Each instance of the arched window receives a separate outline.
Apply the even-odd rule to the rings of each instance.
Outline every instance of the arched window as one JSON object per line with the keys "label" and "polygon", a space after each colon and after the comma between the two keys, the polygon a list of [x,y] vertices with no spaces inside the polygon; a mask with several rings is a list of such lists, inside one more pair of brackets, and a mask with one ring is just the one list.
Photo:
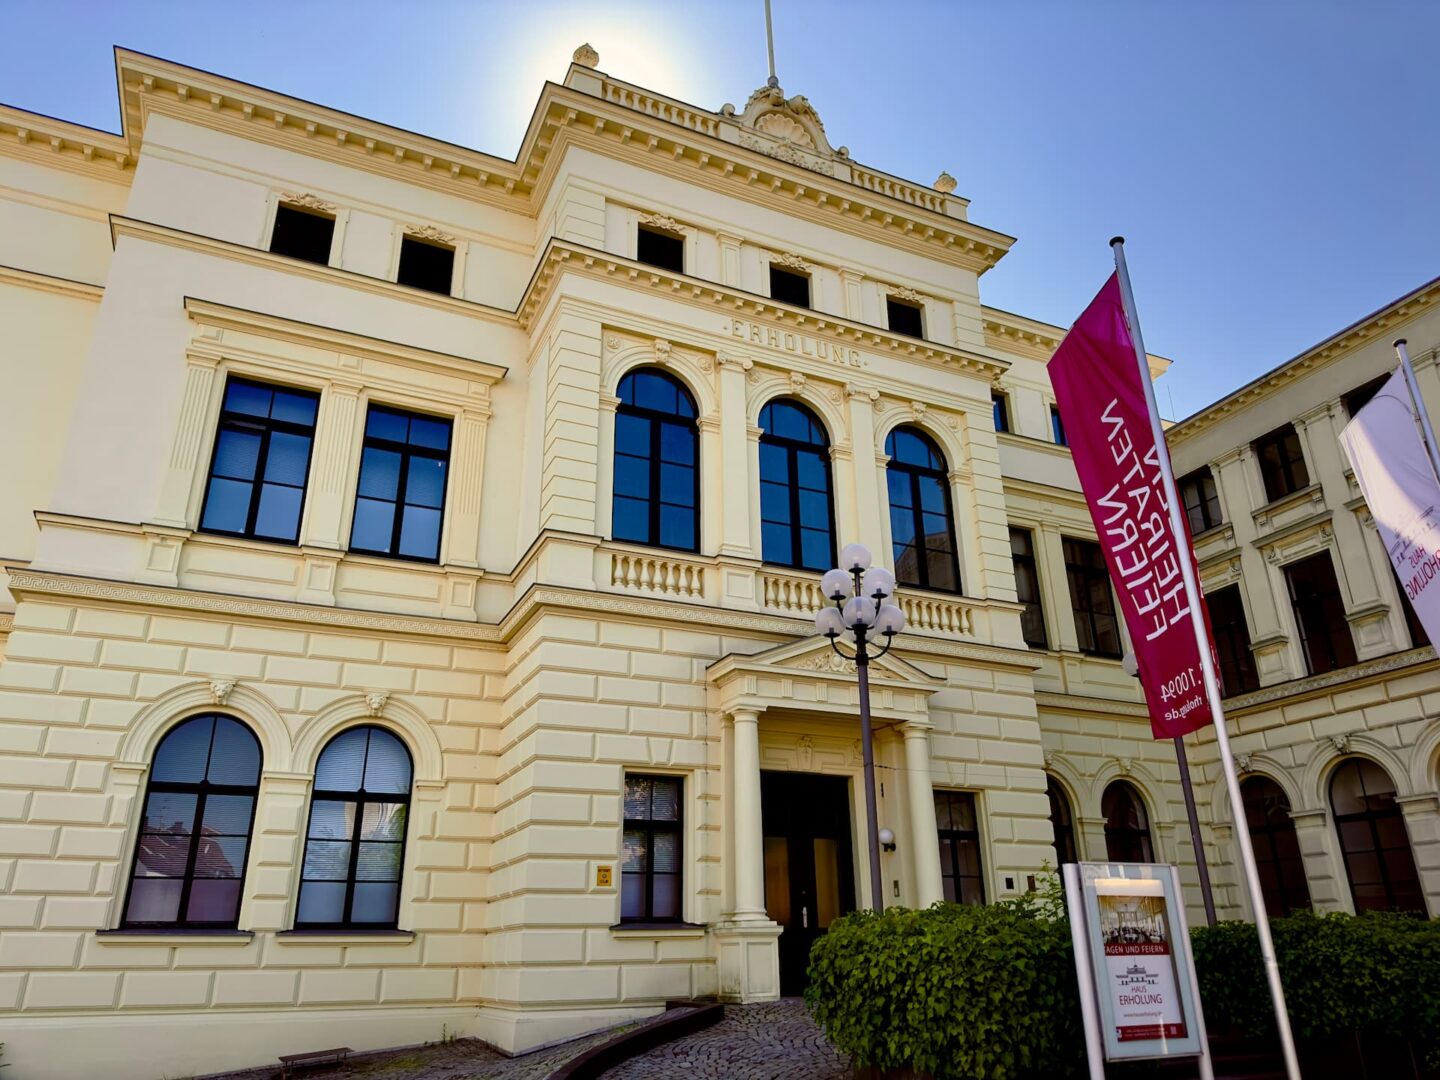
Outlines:
{"label": "arched window", "polygon": [[1142,799],[1133,786],[1124,781],[1116,780],[1107,787],[1102,797],[1101,809],[1106,821],[1105,832],[1108,860],[1112,862],[1153,862],[1153,849],[1147,813]]}
{"label": "arched window", "polygon": [[1331,805],[1356,911],[1395,910],[1425,912],[1424,900],[1402,813],[1396,802],[1394,785],[1383,768],[1366,759],[1349,759],[1336,770],[1330,784]]}
{"label": "arched window", "polygon": [[1250,776],[1241,783],[1241,794],[1267,911],[1273,915],[1287,915],[1312,905],[1289,802],[1284,792],[1274,780],[1263,776]]}
{"label": "arched window", "polygon": [[946,461],[933,439],[917,429],[909,426],[895,429],[886,439],[885,450],[889,458],[887,477],[895,574],[899,584],[959,593],[961,586],[954,538],[955,532]]}
{"label": "arched window", "polygon": [[804,405],[786,399],[768,403],[760,413],[761,436],[759,449],[762,537],[762,559],[769,563],[822,572],[832,567],[836,560],[831,469],[828,438],[820,421]]}
{"label": "arched window", "polygon": [[235,928],[237,923],[261,767],[261,748],[255,736],[243,723],[224,715],[208,714],[190,718],[170,730],[157,747],[149,776],[142,820],[122,923],[127,927]]}
{"label": "arched window", "polygon": [[1052,777],[1047,776],[1047,796],[1049,800],[1051,821],[1058,866],[1079,861],[1074,831],[1073,817],[1068,798],[1058,782]]}
{"label": "arched window", "polygon": [[614,483],[612,535],[617,540],[689,551],[699,551],[699,474],[697,409],[693,397],[676,378],[649,368],[628,373],[620,382],[615,427]]}
{"label": "arched window", "polygon": [[396,927],[412,773],[410,753],[397,737],[380,727],[362,726],[346,730],[327,743],[317,763],[297,910],[296,927]]}

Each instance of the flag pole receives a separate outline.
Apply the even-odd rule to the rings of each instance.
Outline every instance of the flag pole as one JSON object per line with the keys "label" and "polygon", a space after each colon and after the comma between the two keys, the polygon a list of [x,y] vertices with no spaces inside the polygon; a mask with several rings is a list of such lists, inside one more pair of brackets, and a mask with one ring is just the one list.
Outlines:
{"label": "flag pole", "polygon": [[1245,822],[1238,776],[1230,745],[1211,648],[1206,629],[1201,596],[1181,514],[1181,505],[1155,396],[1125,260],[1123,237],[1114,237],[1111,242],[1125,312],[1135,352],[1169,512],[1171,531],[1176,544],[1194,634],[1197,642],[1202,674],[1223,770],[1241,858],[1253,910],[1262,959],[1274,1010],[1288,1080],[1300,1080],[1300,1072],[1250,834]]}
{"label": "flag pole", "polygon": [[1217,921],[1210,878],[1200,830],[1187,754],[1182,736],[1176,736],[1173,741],[1176,753],[1189,825],[1204,909],[1208,926],[1214,926]]}
{"label": "flag pole", "polygon": [[1393,345],[1399,358],[1404,377],[1429,455],[1432,468],[1440,481],[1440,449],[1426,409],[1420,395],[1419,389],[1411,361],[1408,354],[1407,342],[1406,338],[1399,338],[1394,341]]}

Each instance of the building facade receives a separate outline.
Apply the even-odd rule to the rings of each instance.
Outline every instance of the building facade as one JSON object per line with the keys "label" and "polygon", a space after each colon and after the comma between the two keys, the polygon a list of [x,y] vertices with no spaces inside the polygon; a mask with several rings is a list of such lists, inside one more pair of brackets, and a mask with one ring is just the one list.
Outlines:
{"label": "building facade", "polygon": [[[190,1075],[341,1043],[360,1049],[470,1034],[518,1051],[657,1010],[668,997],[768,1000],[803,986],[805,950],[838,913],[869,903],[854,669],[812,632],[820,574],[856,539],[897,572],[908,628],[873,673],[881,821],[897,838],[881,858],[886,904],[984,903],[1022,894],[1060,860],[1108,857],[1176,862],[1200,909],[1173,748],[1152,739],[1044,367],[1063,330],[981,304],[980,280],[1013,239],[973,222],[947,174],[927,188],[861,165],[833,145],[810,102],[769,87],[713,113],[612,78],[584,46],[561,84],[546,84],[515,162],[494,157],[140,54],[116,53],[124,130],[117,136],[0,108],[1,445],[9,462],[0,518],[0,1040],[25,1077]],[[1171,430],[1225,654],[1252,829],[1270,843],[1277,894],[1328,911],[1392,905],[1440,913],[1440,686],[1334,441],[1358,388],[1386,370],[1391,331],[1408,330],[1431,407],[1440,406],[1434,282]],[[1208,852],[1223,913],[1246,914],[1213,747],[1203,731],[1190,739]]]}

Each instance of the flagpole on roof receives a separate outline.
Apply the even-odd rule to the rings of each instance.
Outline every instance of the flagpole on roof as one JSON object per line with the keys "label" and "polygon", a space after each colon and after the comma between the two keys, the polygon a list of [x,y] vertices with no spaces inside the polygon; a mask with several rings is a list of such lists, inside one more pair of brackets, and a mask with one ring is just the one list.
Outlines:
{"label": "flagpole on roof", "polygon": [[1406,338],[1398,338],[1393,342],[1411,399],[1413,408],[1419,423],[1432,468],[1440,481],[1440,449],[1426,409],[1421,396],[1411,361],[1408,354],[1407,342]]}
{"label": "flagpole on roof", "polygon": [[1123,236],[1111,240],[1124,311],[1132,339],[1169,513],[1171,531],[1181,556],[1179,560],[1193,630],[1196,637],[1206,696],[1209,704],[1241,856],[1287,1075],[1292,1080],[1299,1080],[1301,1076],[1253,848],[1245,820],[1238,776],[1228,737],[1218,681],[1202,606],[1203,601],[1181,513],[1181,505],[1155,396],[1125,260]]}

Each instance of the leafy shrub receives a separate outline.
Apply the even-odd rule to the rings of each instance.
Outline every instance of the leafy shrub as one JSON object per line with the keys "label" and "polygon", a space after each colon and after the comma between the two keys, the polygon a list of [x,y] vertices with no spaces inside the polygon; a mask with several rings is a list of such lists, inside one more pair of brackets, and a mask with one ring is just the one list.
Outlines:
{"label": "leafy shrub", "polygon": [[811,950],[807,1004],[829,1040],[856,1064],[930,1072],[937,1078],[985,1078],[993,1080],[1034,1076],[1058,1077],[1077,1074],[1084,1065],[1084,1047],[1068,923],[1053,917],[1043,901],[1021,901],[982,907],[940,903],[922,912],[894,907],[881,915],[861,911],[837,920]]}
{"label": "leafy shrub", "polygon": [[[1084,1041],[1068,923],[1053,891],[985,907],[938,904],[924,911],[859,912],[837,920],[812,949],[806,1003],[830,1042],[856,1065],[929,1072],[939,1080],[976,1077],[988,1080],[1079,1075],[1084,1067]],[[1317,1048],[1327,1040],[1362,1036],[1411,1041],[1433,1061],[1440,1052],[1440,923],[1400,914],[1316,915],[1307,912],[1270,921],[1296,1039]],[[1273,1038],[1273,1015],[1253,925],[1240,921],[1192,929],[1193,949],[1208,1031]]]}
{"label": "leafy shrub", "polygon": [[[1373,912],[1360,915],[1302,913],[1270,921],[1292,1026],[1299,1040],[1323,1040],[1358,1033],[1416,1041],[1418,1047],[1433,1048],[1440,1033],[1440,923],[1402,914]],[[1191,938],[1209,1031],[1269,1036],[1273,1030],[1273,1015],[1253,924],[1228,922],[1192,930]]]}

